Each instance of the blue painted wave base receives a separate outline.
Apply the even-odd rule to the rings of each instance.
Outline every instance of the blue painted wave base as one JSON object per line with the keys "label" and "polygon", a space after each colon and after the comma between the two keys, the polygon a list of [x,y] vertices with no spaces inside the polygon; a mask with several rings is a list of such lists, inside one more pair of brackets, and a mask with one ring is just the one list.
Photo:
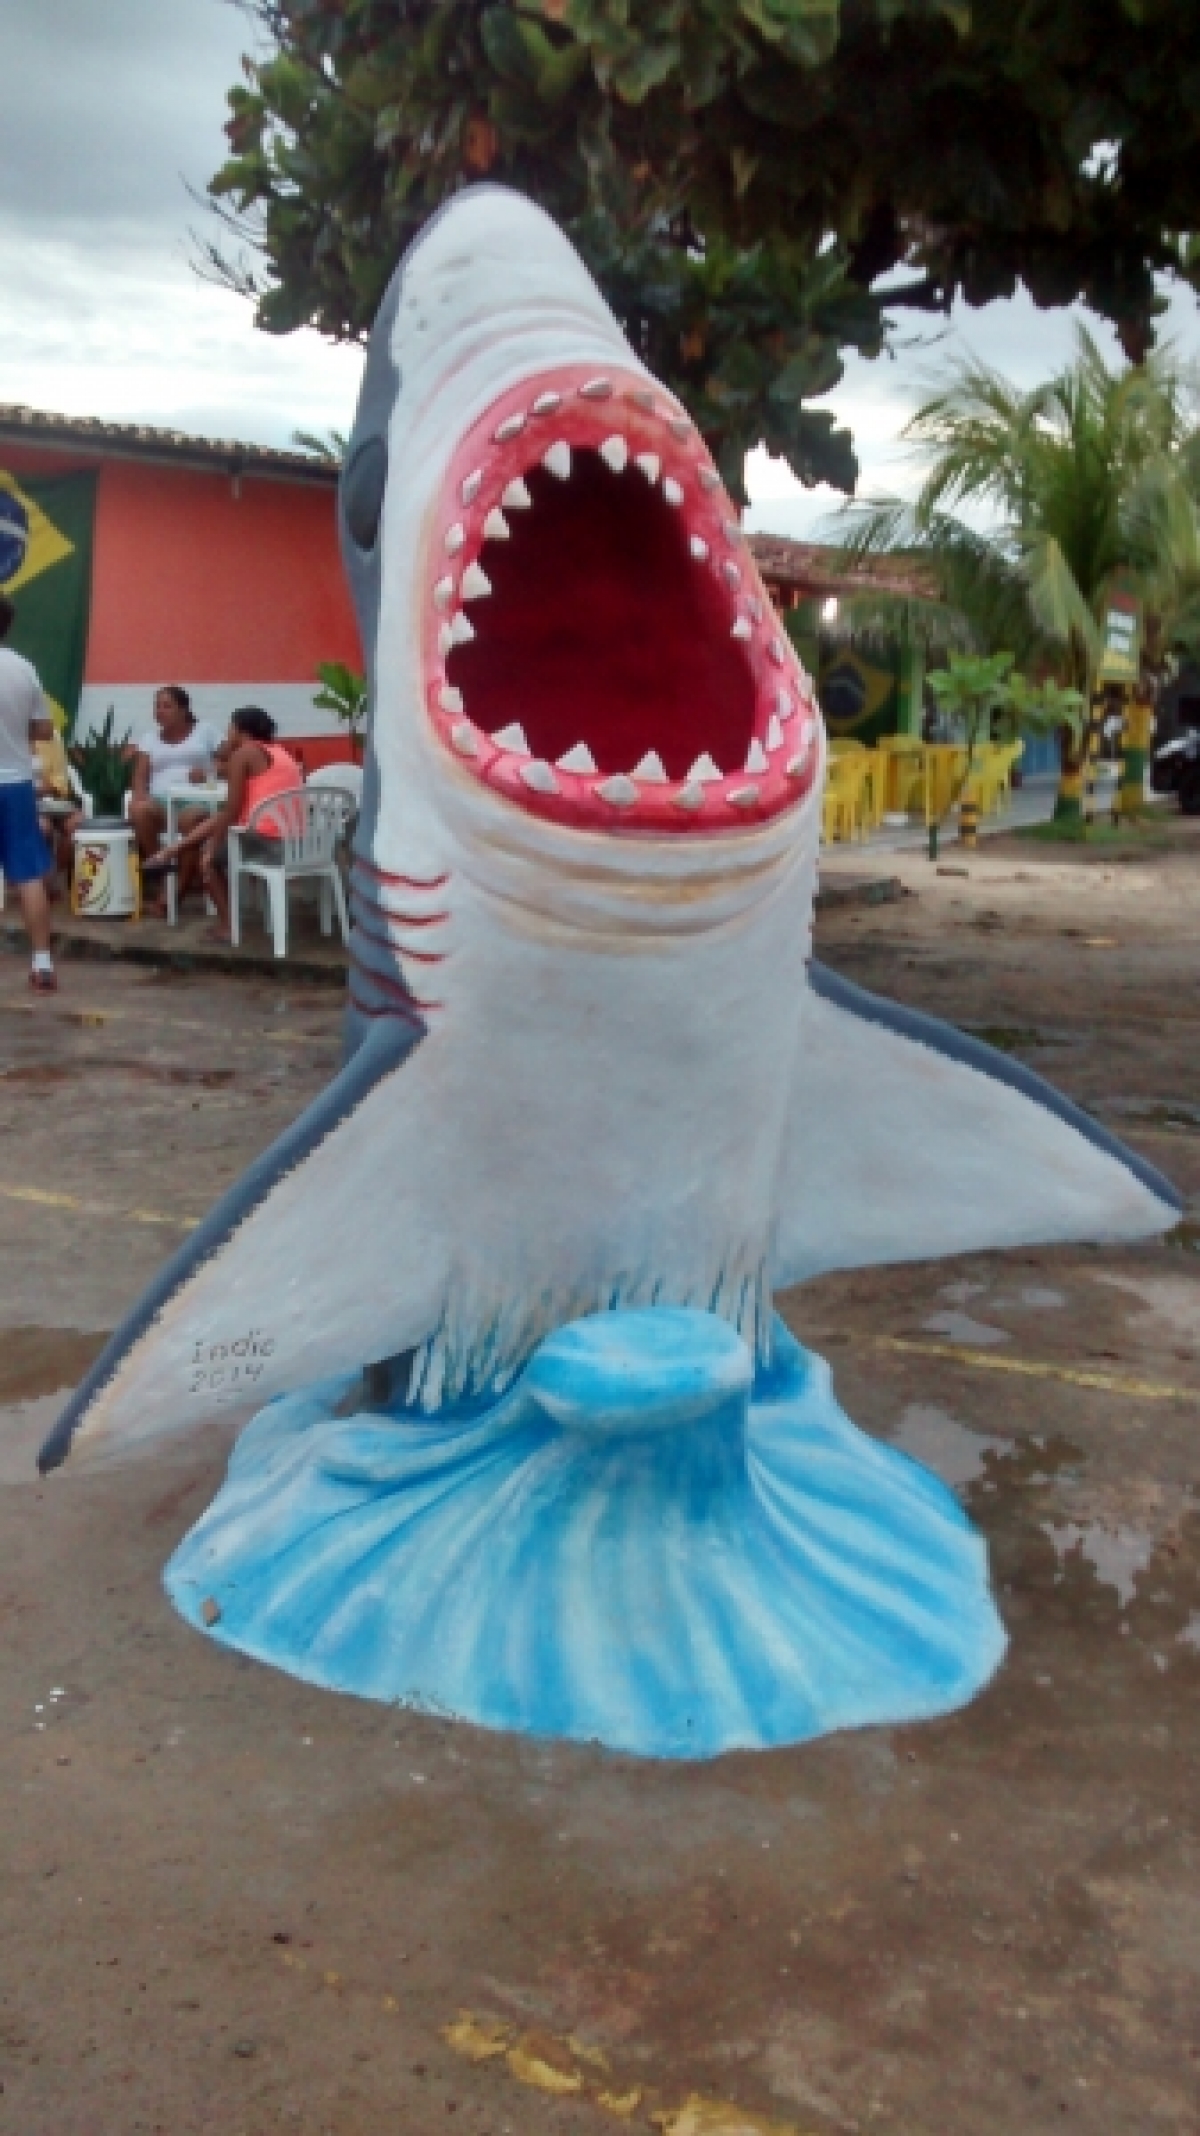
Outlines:
{"label": "blue painted wave base", "polygon": [[834,1401],[828,1367],[775,1322],[772,1367],[755,1375],[749,1350],[728,1324],[702,1312],[660,1309],[603,1314],[569,1325],[544,1342],[512,1389],[484,1410],[431,1420],[407,1411],[338,1416],[351,1382],[329,1382],[269,1404],[243,1433],[219,1496],[172,1557],[164,1579],[176,1607],[199,1628],[219,1608],[208,1635],[320,1686],[536,1736],[590,1740],[636,1755],[684,1759],[799,1742],[838,1728],[932,1717],[965,1704],[998,1667],[1006,1641],[989,1589],[985,1546],[950,1492],[924,1468],[858,1431]]}

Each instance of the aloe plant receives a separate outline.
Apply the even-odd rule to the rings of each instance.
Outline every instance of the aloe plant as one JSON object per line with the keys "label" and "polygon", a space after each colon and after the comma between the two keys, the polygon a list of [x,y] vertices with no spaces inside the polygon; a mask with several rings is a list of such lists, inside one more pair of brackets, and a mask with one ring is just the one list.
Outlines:
{"label": "aloe plant", "polygon": [[110,706],[102,727],[91,731],[87,737],[71,746],[69,756],[99,816],[120,816],[133,775],[132,738],[129,731],[117,739],[113,732],[115,708]]}

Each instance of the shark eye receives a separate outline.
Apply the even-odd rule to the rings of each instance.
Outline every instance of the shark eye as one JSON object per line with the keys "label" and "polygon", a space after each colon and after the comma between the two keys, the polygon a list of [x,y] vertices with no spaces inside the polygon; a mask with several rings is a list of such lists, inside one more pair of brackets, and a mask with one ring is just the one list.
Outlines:
{"label": "shark eye", "polygon": [[386,442],[377,435],[368,438],[354,450],[343,472],[341,486],[341,506],[347,528],[356,546],[363,551],[371,551],[377,539],[386,484],[388,463]]}

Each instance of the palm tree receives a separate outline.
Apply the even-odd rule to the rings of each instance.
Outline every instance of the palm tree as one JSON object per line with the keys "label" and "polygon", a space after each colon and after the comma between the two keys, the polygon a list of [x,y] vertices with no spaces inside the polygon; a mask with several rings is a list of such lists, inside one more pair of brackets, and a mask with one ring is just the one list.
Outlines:
{"label": "palm tree", "polygon": [[[852,510],[846,560],[899,551],[924,561],[948,626],[955,621],[968,644],[985,653],[1005,647],[1087,698],[1094,692],[1102,654],[1104,611],[1109,590],[1118,574],[1155,614],[1157,639],[1168,642],[1200,629],[1200,433],[1195,386],[1164,351],[1141,366],[1111,371],[1092,337],[1081,326],[1073,362],[1046,383],[1025,392],[971,358],[915,414],[905,431],[928,465],[914,505],[884,499]],[[1082,766],[1079,735],[1062,729],[1062,774],[1055,815],[1078,816]]]}

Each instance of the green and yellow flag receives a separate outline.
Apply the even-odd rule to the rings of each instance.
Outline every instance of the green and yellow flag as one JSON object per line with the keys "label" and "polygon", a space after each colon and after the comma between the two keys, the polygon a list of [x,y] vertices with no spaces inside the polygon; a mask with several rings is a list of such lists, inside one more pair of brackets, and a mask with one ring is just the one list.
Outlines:
{"label": "green and yellow flag", "polygon": [[0,466],[0,591],[13,601],[17,619],[7,642],[35,665],[46,694],[70,731],[77,716],[84,672],[90,605],[96,477],[90,473],[45,480],[17,477]]}

